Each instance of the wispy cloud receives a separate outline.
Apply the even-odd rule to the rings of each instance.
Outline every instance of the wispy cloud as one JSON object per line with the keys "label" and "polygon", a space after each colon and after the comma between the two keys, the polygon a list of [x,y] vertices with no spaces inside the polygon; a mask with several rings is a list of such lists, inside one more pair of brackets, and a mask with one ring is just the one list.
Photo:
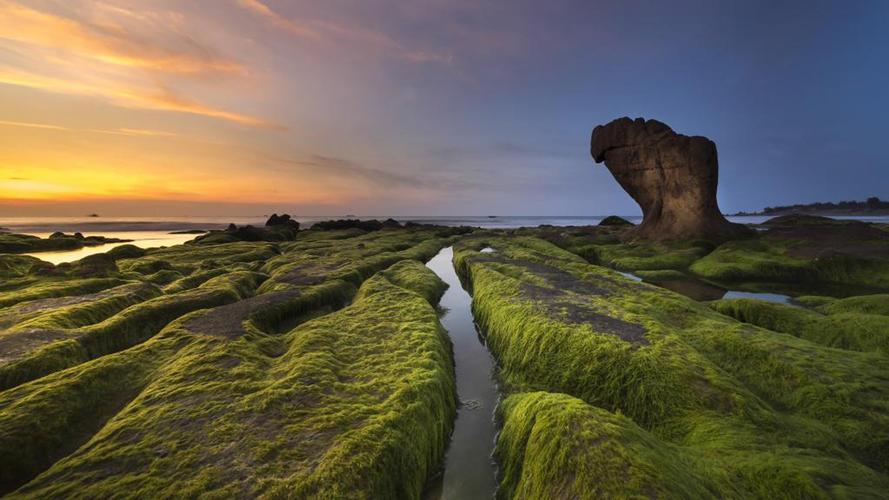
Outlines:
{"label": "wispy cloud", "polygon": [[372,49],[379,50],[399,59],[413,63],[437,63],[450,64],[454,59],[452,54],[421,50],[409,47],[384,33],[363,28],[363,27],[313,19],[298,22],[288,18],[276,12],[260,0],[238,0],[238,5],[260,17],[270,24],[294,36],[325,42],[345,42],[360,50]]}
{"label": "wispy cloud", "polygon": [[98,129],[92,128],[88,129],[74,128],[51,124],[26,122],[14,121],[0,120],[0,126],[6,126],[41,129],[57,131],[64,131],[87,132],[118,135],[131,136],[162,137],[172,137],[177,135],[173,133],[165,131],[145,129],[133,129],[129,128],[109,129]]}
{"label": "wispy cloud", "polygon": [[35,123],[12,121],[0,120],[0,125],[19,127],[28,128],[45,129],[52,130],[71,130],[66,127],[48,124],[39,123]]}
{"label": "wispy cloud", "polygon": [[134,35],[130,28],[107,21],[103,24],[65,17],[27,7],[7,0],[0,2],[0,38],[46,47],[58,48],[106,63],[167,73],[188,74],[218,73],[240,75],[246,74],[246,68],[237,62],[217,54],[212,50],[188,37],[173,33],[163,27],[165,19],[157,19],[118,7],[113,10],[116,14],[125,16],[155,30],[164,29],[166,36],[174,39],[172,43],[163,45],[157,41],[165,38],[144,38]]}
{"label": "wispy cloud", "polygon": [[319,33],[315,30],[308,26],[297,23],[280,15],[258,0],[238,0],[238,5],[265,19],[270,24],[289,33],[294,36],[316,39],[320,38]]}
{"label": "wispy cloud", "polygon": [[105,98],[118,106],[143,109],[181,112],[231,121],[246,125],[271,128],[281,127],[259,118],[206,105],[178,94],[166,87],[154,89],[139,88],[130,84],[107,81],[100,85],[82,81],[68,80],[7,68],[0,67],[0,83],[27,87],[57,93]]}
{"label": "wispy cloud", "polygon": [[443,161],[456,162],[467,160],[478,160],[502,158],[512,160],[517,158],[526,160],[548,158],[568,158],[572,157],[570,149],[561,149],[554,147],[548,147],[532,144],[525,144],[504,140],[481,145],[472,145],[450,146],[429,148],[425,151],[429,156]]}
{"label": "wispy cloud", "polygon": [[9,57],[0,58],[0,83],[31,88],[53,93],[101,98],[118,107],[187,113],[257,127],[282,128],[261,118],[215,105],[187,95],[178,89],[198,90],[198,84],[219,89],[226,81],[243,79],[250,73],[244,65],[195,40],[189,32],[189,20],[179,13],[146,7],[132,8],[91,0],[72,2],[74,9],[65,4],[30,6],[11,0],[0,0],[0,48],[7,49]]}
{"label": "wispy cloud", "polygon": [[296,169],[302,172],[324,175],[336,178],[353,179],[358,178],[376,185],[408,187],[422,187],[423,183],[418,177],[384,170],[366,166],[351,160],[315,154],[311,154],[302,158],[285,158],[264,154],[265,160],[271,164],[272,168],[292,172]]}

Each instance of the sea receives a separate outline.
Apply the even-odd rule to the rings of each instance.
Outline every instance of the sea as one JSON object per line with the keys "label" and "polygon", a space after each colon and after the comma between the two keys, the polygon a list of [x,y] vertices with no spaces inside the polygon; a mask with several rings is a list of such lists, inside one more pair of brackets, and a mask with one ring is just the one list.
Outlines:
{"label": "sea", "polygon": [[[176,234],[185,231],[224,229],[231,223],[238,225],[264,225],[267,215],[234,217],[224,216],[140,217],[42,217],[0,218],[0,230],[46,237],[57,231],[68,233],[80,232],[86,236],[100,236],[132,240],[128,243],[144,248],[151,248],[181,244],[194,238],[197,234]],[[450,226],[468,226],[484,228],[503,228],[534,227],[542,225],[563,226],[597,225],[606,216],[424,216],[334,215],[330,216],[293,216],[305,228],[323,220],[351,218],[384,220],[391,217],[401,222],[412,222]],[[65,251],[42,252],[30,254],[55,264],[73,261],[95,253],[101,253],[126,243],[111,243],[103,245]],[[757,224],[766,221],[771,216],[727,216],[730,221],[748,224]],[[889,223],[889,216],[835,217],[870,222]],[[641,215],[622,216],[633,223],[641,223]]]}

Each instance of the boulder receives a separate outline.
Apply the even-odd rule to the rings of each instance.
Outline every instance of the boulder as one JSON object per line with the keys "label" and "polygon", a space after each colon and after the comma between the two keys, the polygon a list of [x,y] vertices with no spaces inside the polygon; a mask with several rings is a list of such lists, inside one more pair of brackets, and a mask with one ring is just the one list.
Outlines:
{"label": "boulder", "polygon": [[662,122],[640,118],[634,120],[624,117],[596,127],[591,135],[591,155],[598,164],[603,162],[621,186],[642,207],[643,222],[623,235],[627,239],[671,240],[697,238],[716,240],[726,240],[750,235],[753,231],[742,225],[728,222],[721,213],[717,205],[718,162],[716,145],[706,137],[680,135]]}
{"label": "boulder", "polygon": [[289,214],[282,214],[280,217],[276,214],[272,214],[272,216],[266,221],[265,226],[268,227],[285,227],[293,229],[298,231],[300,227],[300,223],[297,221],[292,219]]}
{"label": "boulder", "polygon": [[387,228],[400,228],[403,226],[398,221],[392,218],[387,218],[386,220],[382,222],[382,227]]}
{"label": "boulder", "polygon": [[601,226],[633,226],[633,223],[621,217],[612,215],[604,218],[598,225]]}

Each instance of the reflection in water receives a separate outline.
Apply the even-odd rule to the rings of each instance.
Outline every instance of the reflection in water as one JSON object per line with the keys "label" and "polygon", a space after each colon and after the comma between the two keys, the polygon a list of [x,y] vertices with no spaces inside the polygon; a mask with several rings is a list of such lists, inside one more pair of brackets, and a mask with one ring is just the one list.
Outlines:
{"label": "reflection in water", "polygon": [[733,299],[748,298],[757,299],[790,305],[794,305],[790,296],[780,294],[751,292],[735,291],[729,291],[722,297],[725,299]]}
{"label": "reflection in water", "polygon": [[686,296],[697,301],[706,301],[717,300],[723,297],[727,292],[724,288],[705,282],[691,278],[686,279],[670,280],[652,282],[650,283]]}
{"label": "reflection in water", "polygon": [[[693,278],[688,277],[684,279],[675,279],[659,281],[646,281],[646,282],[678,293],[698,301],[709,301],[723,299],[730,299],[749,298],[791,305],[795,305],[790,296],[781,294],[758,292],[749,292],[734,290],[728,290],[717,285]],[[643,281],[642,278],[631,273],[617,271],[622,275],[635,281]]]}
{"label": "reflection in water", "polygon": [[[143,248],[151,248],[181,244],[195,238],[197,234],[170,234],[164,231],[127,231],[115,232],[111,231],[100,234],[95,234],[111,238],[134,240],[126,243],[111,243],[97,246],[85,247],[74,250],[39,252],[30,253],[26,254],[54,264],[76,261],[90,255],[104,253],[120,245],[131,244]],[[49,237],[49,233],[30,233],[41,238]],[[89,237],[94,234],[84,234]]]}
{"label": "reflection in water", "polygon": [[617,272],[623,276],[631,280],[639,282],[643,281],[642,278],[631,273],[620,271],[615,271]]}
{"label": "reflection in water", "polygon": [[426,498],[463,499],[475,499],[492,498],[496,489],[496,467],[492,457],[496,430],[493,413],[499,398],[499,392],[494,378],[495,363],[478,333],[471,313],[471,296],[462,288],[452,263],[453,247],[444,249],[426,264],[449,286],[440,303],[445,312],[441,320],[453,344],[458,396],[461,402],[458,412],[454,430],[445,459],[443,475],[428,493]]}

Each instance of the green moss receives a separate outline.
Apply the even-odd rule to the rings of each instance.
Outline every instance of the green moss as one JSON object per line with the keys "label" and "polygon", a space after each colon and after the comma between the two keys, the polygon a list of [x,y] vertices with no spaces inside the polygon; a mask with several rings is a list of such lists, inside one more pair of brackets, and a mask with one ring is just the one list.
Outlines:
{"label": "green moss", "polygon": [[634,224],[627,220],[621,217],[613,215],[610,215],[601,220],[599,223],[600,226],[633,226]]}
{"label": "green moss", "polygon": [[810,259],[792,256],[789,252],[796,242],[795,240],[780,240],[763,238],[758,240],[737,241],[725,243],[708,255],[693,263],[689,270],[702,277],[719,282],[745,282],[830,283],[889,288],[889,259],[860,258],[836,253]]}
{"label": "green moss", "polygon": [[126,283],[126,281],[118,278],[93,278],[66,280],[62,281],[48,278],[37,282],[26,282],[26,288],[0,292],[0,307],[7,307],[13,304],[40,299],[79,295],[89,294]]}
{"label": "green moss", "polygon": [[[775,331],[789,334],[827,346],[857,351],[874,351],[889,353],[889,317],[875,314],[841,312],[849,308],[833,307],[836,301],[825,306],[832,311],[838,311],[826,316],[816,312],[792,306],[753,299],[716,300],[711,305],[716,311],[742,321]],[[845,302],[854,305],[868,302]]]}
{"label": "green moss", "polygon": [[35,257],[30,256],[6,254],[0,254],[0,278],[6,280],[23,277],[29,274],[34,269],[42,267],[52,267],[52,265],[41,260]]}
{"label": "green moss", "polygon": [[176,280],[164,287],[164,292],[169,294],[184,291],[198,286],[210,279],[226,273],[226,269],[219,268],[203,271],[197,271],[190,275]]}
{"label": "green moss", "polygon": [[836,300],[834,297],[823,296],[819,295],[804,295],[802,296],[794,297],[793,302],[807,308],[816,308],[827,304]]}
{"label": "green moss", "polygon": [[[254,273],[235,272],[212,279],[195,289],[176,294],[157,297],[133,305],[96,324],[69,330],[54,329],[49,342],[34,334],[32,329],[21,327],[13,327],[5,335],[11,342],[14,335],[23,339],[16,349],[21,354],[0,366],[0,389],[5,389],[131,346],[143,341],[160,331],[167,323],[191,311],[230,303],[248,296],[263,277]],[[105,309],[114,306],[106,303]]]}
{"label": "green moss", "polygon": [[[5,492],[31,481],[20,494],[27,496],[107,495],[124,490],[138,496],[218,495],[331,496],[348,490],[366,498],[382,496],[417,497],[427,478],[440,464],[454,415],[455,397],[450,347],[431,304],[439,299],[445,285],[420,263],[434,255],[457,231],[439,228],[416,228],[367,234],[362,231],[323,231],[286,243],[242,242],[214,245],[186,245],[115,256],[118,269],[106,283],[78,280],[68,271],[47,276],[27,274],[3,285],[12,305],[0,312],[0,343],[15,345],[17,354],[0,365],[0,470],[0,485]],[[149,282],[164,274],[178,277],[161,291]],[[100,480],[93,473],[95,463],[111,464]]]}
{"label": "green moss", "polygon": [[627,498],[639,496],[677,498],[702,498],[718,496],[736,496],[737,492],[716,489],[718,478],[702,473],[699,466],[677,447],[668,445],[640,428],[626,417],[597,408],[566,394],[536,392],[516,394],[508,397],[497,409],[504,425],[498,437],[496,455],[503,458],[499,498]]}
{"label": "green moss", "polygon": [[824,303],[819,306],[818,310],[827,314],[834,314],[846,312],[853,313],[875,314],[880,315],[889,316],[889,294],[875,294],[873,295],[855,296]]}
{"label": "green moss", "polygon": [[[41,406],[56,411],[67,399],[60,396],[73,385],[90,392],[119,391],[130,404],[109,418],[84,446],[79,447],[16,492],[20,497],[106,496],[125,491],[138,496],[260,496],[307,498],[418,498],[428,475],[441,463],[455,412],[455,387],[449,343],[431,304],[420,293],[442,288],[434,274],[407,263],[367,280],[350,306],[305,323],[276,339],[254,329],[236,340],[193,333],[184,327],[190,319],[184,317],[141,346],[93,362],[15,389],[19,406],[14,413],[0,411],[0,421],[24,422],[24,417]],[[41,445],[43,453],[56,454],[58,443],[46,441],[45,434],[23,433],[0,434],[0,438],[18,436],[15,448],[3,446],[2,463],[22,462]],[[43,427],[77,443],[61,423],[86,416],[85,404],[48,413]],[[114,362],[141,366],[120,383],[137,393],[101,384],[108,379],[92,373],[111,374]],[[407,289],[397,285],[386,276],[406,276]],[[42,463],[27,470],[31,476],[41,468]]]}
{"label": "green moss", "polygon": [[[473,290],[473,309],[500,368],[500,378],[509,392],[538,391],[568,394],[604,411],[622,414],[649,435],[632,437],[633,447],[592,450],[588,459],[571,460],[556,453],[553,436],[565,436],[562,443],[582,442],[589,428],[598,429],[596,419],[587,427],[561,425],[561,416],[552,415],[552,429],[534,429],[534,436],[550,435],[537,451],[543,458],[521,456],[520,432],[504,432],[498,444],[503,462],[529,464],[530,479],[515,473],[503,477],[503,488],[560,494],[563,486],[568,496],[595,491],[596,485],[576,479],[612,463],[657,464],[673,460],[684,465],[681,471],[666,471],[660,476],[639,475],[667,496],[699,495],[677,492],[689,476],[707,478],[701,485],[717,497],[878,496],[887,486],[889,431],[889,387],[884,383],[889,361],[883,354],[843,351],[735,321],[690,300],[651,286],[620,279],[612,271],[578,261],[573,255],[535,239],[491,237],[486,242],[498,250],[494,256],[479,253],[473,245],[458,244],[454,259],[458,270]],[[513,411],[508,405],[503,413],[505,428],[528,429],[531,410]]]}

